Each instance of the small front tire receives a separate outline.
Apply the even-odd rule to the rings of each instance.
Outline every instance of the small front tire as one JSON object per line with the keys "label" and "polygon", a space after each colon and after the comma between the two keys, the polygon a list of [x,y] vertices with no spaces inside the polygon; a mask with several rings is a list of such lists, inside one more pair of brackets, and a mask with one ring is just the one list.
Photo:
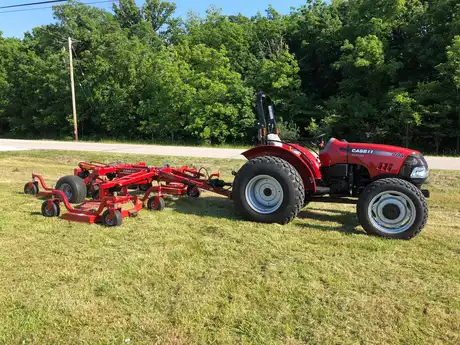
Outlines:
{"label": "small front tire", "polygon": [[110,227],[114,227],[119,226],[122,224],[123,218],[120,211],[116,210],[112,211],[107,209],[108,210],[105,210],[102,216],[104,225]]}
{"label": "small front tire", "polygon": [[24,187],[23,192],[24,190],[24,194],[33,195],[37,195],[39,191],[39,189],[36,183],[32,182],[29,182],[25,184]]}
{"label": "small front tire", "polygon": [[49,202],[51,201],[47,200],[42,203],[41,212],[44,217],[58,217],[60,214],[60,206],[58,202],[53,202],[55,201]]}
{"label": "small front tire", "polygon": [[200,189],[195,185],[191,185],[187,187],[187,194],[189,198],[193,199],[197,199],[200,197],[201,193]]}
{"label": "small front tire", "polygon": [[158,198],[158,201],[157,201],[155,196],[151,197],[150,197],[147,202],[147,207],[149,210],[160,211],[164,210],[165,206],[165,201],[162,197]]}

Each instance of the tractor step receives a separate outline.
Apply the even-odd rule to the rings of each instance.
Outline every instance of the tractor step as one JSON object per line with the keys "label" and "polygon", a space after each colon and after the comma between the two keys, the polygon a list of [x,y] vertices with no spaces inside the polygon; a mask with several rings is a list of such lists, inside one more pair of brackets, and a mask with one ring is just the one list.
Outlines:
{"label": "tractor step", "polygon": [[330,189],[329,187],[317,186],[316,189],[315,195],[321,195],[328,194],[330,193]]}

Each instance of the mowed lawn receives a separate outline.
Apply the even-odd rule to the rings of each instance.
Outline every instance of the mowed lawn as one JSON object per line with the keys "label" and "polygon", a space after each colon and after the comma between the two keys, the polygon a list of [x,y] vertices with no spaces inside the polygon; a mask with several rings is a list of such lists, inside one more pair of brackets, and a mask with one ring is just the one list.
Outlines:
{"label": "mowed lawn", "polygon": [[157,166],[163,163],[203,165],[214,170],[220,169],[226,179],[231,179],[231,170],[239,168],[245,161],[53,151],[0,152],[0,344],[7,344],[306,344],[460,344],[460,172],[432,171],[429,182],[431,193],[429,222],[421,235],[410,241],[388,240],[367,236],[357,222],[353,205],[310,204],[295,221],[287,226],[259,224],[244,221],[235,214],[232,201],[206,192],[197,200],[168,200],[164,212],[141,211],[139,217],[125,219],[121,227],[116,228],[68,222],[58,218],[45,218],[40,214],[41,200],[22,194],[23,184],[29,180],[31,171],[42,173],[51,184],[61,176],[71,174],[79,160],[132,161],[144,160]]}

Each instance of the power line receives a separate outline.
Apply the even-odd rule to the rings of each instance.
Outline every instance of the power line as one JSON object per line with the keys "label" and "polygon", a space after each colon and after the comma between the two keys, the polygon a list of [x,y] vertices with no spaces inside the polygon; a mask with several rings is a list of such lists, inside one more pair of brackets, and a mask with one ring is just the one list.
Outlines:
{"label": "power line", "polygon": [[[42,7],[27,9],[12,10],[6,11],[1,11],[0,14],[5,13],[21,12],[32,11],[38,10],[49,9],[53,8],[53,6],[46,6]],[[102,1],[86,2],[87,3],[79,2],[82,4],[87,5],[103,3],[112,3],[117,1],[115,0],[104,0],[106,1]]]}
{"label": "power line", "polygon": [[44,4],[60,2],[69,1],[67,0],[48,0],[46,1],[35,2],[29,3],[17,4],[13,5],[5,6],[0,7],[0,9],[10,8],[19,7],[30,6]]}

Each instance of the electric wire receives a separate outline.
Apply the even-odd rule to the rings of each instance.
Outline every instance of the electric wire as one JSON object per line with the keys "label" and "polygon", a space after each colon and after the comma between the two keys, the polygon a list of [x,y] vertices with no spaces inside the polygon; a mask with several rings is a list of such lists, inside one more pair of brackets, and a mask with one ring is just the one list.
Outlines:
{"label": "electric wire", "polygon": [[[50,9],[54,7],[55,6],[43,6],[41,7],[26,9],[11,10],[5,11],[0,11],[0,14],[5,13],[10,13],[23,12],[41,10],[46,9]],[[102,3],[113,3],[117,1],[118,0],[103,0],[103,1],[83,2],[78,2],[85,5],[99,4]]]}
{"label": "electric wire", "polygon": [[21,7],[37,5],[52,3],[62,2],[69,1],[67,0],[47,0],[45,1],[33,2],[29,3],[15,4],[16,5],[1,6],[0,9],[13,8],[17,7]]}

